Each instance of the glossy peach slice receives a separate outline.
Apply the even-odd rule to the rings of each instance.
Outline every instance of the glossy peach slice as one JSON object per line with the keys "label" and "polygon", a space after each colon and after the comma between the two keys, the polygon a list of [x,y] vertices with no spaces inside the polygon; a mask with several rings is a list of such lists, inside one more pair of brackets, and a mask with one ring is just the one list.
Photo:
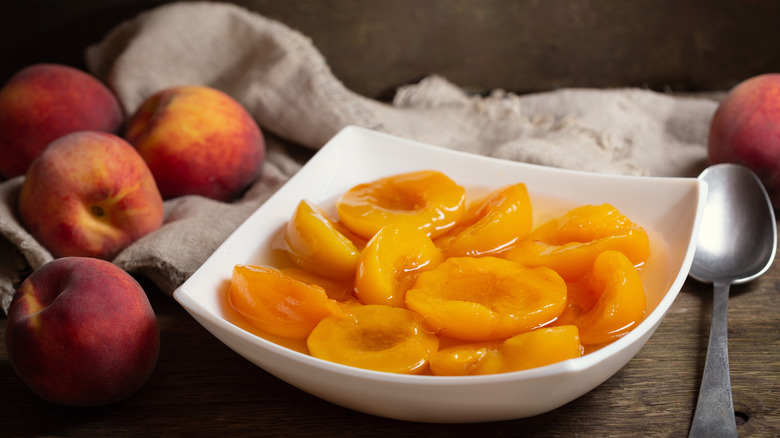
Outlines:
{"label": "glossy peach slice", "polygon": [[307,340],[308,348],[312,356],[329,361],[360,368],[393,373],[416,374],[426,370],[429,358],[438,348],[438,338],[424,330],[420,316],[406,309],[380,305],[366,305],[352,308],[348,314],[339,316],[330,316],[323,319],[310,334]]}
{"label": "glossy peach slice", "polygon": [[527,239],[521,242],[513,248],[501,255],[505,258],[531,267],[546,266],[556,271],[567,281],[574,281],[583,276],[589,271],[597,256],[603,252],[609,250],[619,251],[625,254],[633,263],[638,265],[647,260],[649,256],[649,237],[643,229],[636,227],[587,242],[571,242],[560,245],[552,245],[544,242]]}
{"label": "glossy peach slice", "polygon": [[532,240],[538,240],[553,245],[561,245],[571,242],[587,242],[615,234],[619,232],[636,226],[631,220],[610,204],[603,204],[599,205],[585,205],[574,208],[564,214],[541,225],[532,231],[529,237]]}
{"label": "glossy peach slice", "polygon": [[433,375],[448,376],[481,375],[518,371],[547,365],[582,356],[584,349],[580,341],[577,327],[572,325],[552,327],[544,327],[514,336],[503,342],[497,341],[464,344],[440,350],[430,358],[430,368]]}
{"label": "glossy peach slice", "polygon": [[614,207],[608,204],[588,205],[575,208],[558,218],[549,221],[534,229],[527,238],[503,254],[502,257],[531,267],[546,266],[556,271],[567,281],[574,281],[586,274],[599,254],[607,250],[614,250],[622,252],[637,266],[648,259],[650,252],[649,238],[647,232],[622,214]]}
{"label": "glossy peach slice", "polygon": [[279,268],[281,273],[309,285],[316,285],[323,288],[329,298],[341,302],[345,302],[358,301],[354,294],[354,279],[349,279],[341,280],[324,277],[310,272],[304,269],[296,267]]}
{"label": "glossy peach slice", "polygon": [[286,251],[295,264],[308,271],[325,277],[337,279],[349,279],[354,277],[360,253],[354,243],[337,229],[337,225],[327,217],[322,209],[306,200],[302,200],[287,225],[283,238],[275,241],[274,248]]}
{"label": "glossy peach slice", "polygon": [[341,308],[337,302],[329,298],[323,288],[315,285],[309,285],[283,274],[277,269],[260,266],[238,265],[234,267],[228,294],[228,300],[231,307],[257,328],[279,336],[298,339],[306,338],[323,317],[341,312]]}
{"label": "glossy peach slice", "polygon": [[460,376],[494,374],[502,373],[508,371],[504,360],[499,351],[502,341],[485,341],[483,342],[474,342],[441,349],[432,355],[430,359],[430,369],[432,374],[439,376]]}
{"label": "glossy peach slice", "polygon": [[527,236],[531,229],[532,221],[532,210],[530,198],[525,184],[521,183],[507,186],[492,193],[475,207],[470,209],[466,215],[455,228],[435,241],[447,256],[475,256],[498,253]]}
{"label": "glossy peach slice", "polygon": [[539,327],[556,319],[566,306],[566,286],[562,278],[552,270],[544,267],[530,269],[510,261],[490,256],[477,258],[467,257],[451,257],[433,270],[421,273],[414,286],[406,295],[406,306],[424,316],[427,325],[435,332],[454,338],[472,341],[491,340],[505,338]]}
{"label": "glossy peach slice", "polygon": [[355,283],[356,296],[365,304],[381,304],[398,307],[404,306],[405,293],[414,283],[419,273],[435,268],[443,261],[444,257],[428,236],[419,229],[408,224],[393,224],[382,228],[368,243],[360,256]]}
{"label": "glossy peach slice", "polygon": [[573,325],[563,325],[554,327],[544,327],[509,338],[501,347],[501,352],[504,357],[509,371],[516,371],[543,366],[582,356],[584,351],[580,338],[578,328]]}
{"label": "glossy peach slice", "polygon": [[591,272],[578,287],[572,289],[570,302],[556,324],[573,324],[579,328],[581,341],[584,345],[596,345],[614,341],[627,333],[642,321],[646,308],[646,297],[639,273],[628,258],[619,251],[605,251],[597,257]]}
{"label": "glossy peach slice", "polygon": [[340,221],[354,233],[364,238],[369,239],[386,225],[402,223],[412,225],[434,238],[442,234],[454,226],[464,213],[465,207],[465,189],[457,184],[444,174],[437,171],[426,170],[395,175],[364,184],[357,185],[342,195],[336,205]]}

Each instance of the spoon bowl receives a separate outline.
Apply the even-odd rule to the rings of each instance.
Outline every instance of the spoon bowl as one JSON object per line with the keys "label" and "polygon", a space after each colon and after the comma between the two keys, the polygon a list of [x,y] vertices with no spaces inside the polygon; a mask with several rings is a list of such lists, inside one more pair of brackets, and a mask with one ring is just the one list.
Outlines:
{"label": "spoon bowl", "polygon": [[746,167],[735,164],[720,164],[709,167],[698,177],[708,185],[708,198],[704,208],[702,222],[694,258],[689,275],[696,280],[706,283],[727,282],[731,284],[739,284],[753,280],[768,270],[775,256],[777,242],[775,218],[768,195],[756,175]]}
{"label": "spoon bowl", "polygon": [[699,281],[713,284],[714,292],[712,319],[708,348],[699,396],[690,433],[690,437],[714,437],[723,436],[736,437],[737,433],[731,391],[728,360],[727,333],[727,304],[730,285],[748,282],[767,272],[775,257],[777,244],[777,231],[774,213],[770,200],[765,189],[756,175],[746,167],[735,164],[718,164],[708,168],[698,177],[708,185],[708,196],[704,209],[695,252],[689,275]]}

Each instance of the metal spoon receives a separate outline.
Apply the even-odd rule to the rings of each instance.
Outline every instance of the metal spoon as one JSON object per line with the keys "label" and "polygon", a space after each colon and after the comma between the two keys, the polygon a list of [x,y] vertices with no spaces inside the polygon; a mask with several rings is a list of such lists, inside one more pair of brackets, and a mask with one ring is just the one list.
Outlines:
{"label": "metal spoon", "polygon": [[699,179],[706,182],[708,187],[708,198],[705,206],[693,262],[689,275],[699,281],[713,284],[714,294],[709,344],[695,413],[689,437],[737,437],[737,432],[731,390],[728,359],[727,306],[730,285],[742,283],[755,279],[769,269],[775,256],[777,244],[777,231],[774,212],[765,189],[755,174],[745,167],[734,164],[720,164],[709,167],[700,174]]}

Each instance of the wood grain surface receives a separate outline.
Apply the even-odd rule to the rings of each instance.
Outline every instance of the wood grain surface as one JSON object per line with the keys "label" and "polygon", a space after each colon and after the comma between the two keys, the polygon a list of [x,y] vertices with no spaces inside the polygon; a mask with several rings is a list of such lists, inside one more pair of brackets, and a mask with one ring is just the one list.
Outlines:
{"label": "wood grain surface", "polygon": [[[0,436],[270,436],[311,437],[416,436],[434,437],[457,436],[655,436],[686,437],[696,400],[706,350],[712,299],[710,287],[689,279],[657,331],[635,358],[605,383],[576,400],[553,411],[535,417],[510,421],[470,424],[424,424],[385,419],[348,410],[309,395],[268,374],[223,345],[192,319],[173,299],[144,283],[159,319],[162,346],[158,364],[148,383],[129,400],[105,407],[76,409],[57,406],[38,399],[13,372],[4,344],[0,350]],[[780,290],[780,263],[776,262],[769,272],[751,283],[733,287],[729,305],[729,343],[734,404],[740,437],[780,437]],[[0,319],[0,339],[4,339],[6,319]]]}

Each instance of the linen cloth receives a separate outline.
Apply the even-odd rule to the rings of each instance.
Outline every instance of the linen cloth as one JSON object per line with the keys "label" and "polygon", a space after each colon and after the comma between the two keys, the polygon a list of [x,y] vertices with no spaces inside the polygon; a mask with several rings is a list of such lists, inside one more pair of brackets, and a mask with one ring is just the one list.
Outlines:
{"label": "linen cloth", "polygon": [[[151,9],[115,27],[103,40],[88,48],[85,54],[89,71],[112,87],[128,116],[153,92],[175,85],[204,85],[223,90],[244,105],[265,132],[268,150],[261,176],[239,200],[227,204],[192,195],[165,201],[165,222],[162,228],[129,246],[112,261],[132,274],[146,277],[167,294],[186,280],[217,247],[244,220],[301,167],[292,145],[315,151],[346,125],[356,125],[444,147],[530,163],[596,172],[651,176],[696,176],[707,164],[706,142],[711,118],[718,105],[717,98],[673,95],[635,88],[607,89],[563,89],[521,96],[498,89],[485,96],[471,95],[437,74],[399,89],[391,103],[375,101],[350,91],[331,73],[327,63],[309,38],[284,24],[233,4],[205,2],[178,2]],[[53,258],[51,254],[23,229],[16,211],[18,192],[24,176],[0,183],[0,306],[6,311],[15,289],[26,275]]]}

